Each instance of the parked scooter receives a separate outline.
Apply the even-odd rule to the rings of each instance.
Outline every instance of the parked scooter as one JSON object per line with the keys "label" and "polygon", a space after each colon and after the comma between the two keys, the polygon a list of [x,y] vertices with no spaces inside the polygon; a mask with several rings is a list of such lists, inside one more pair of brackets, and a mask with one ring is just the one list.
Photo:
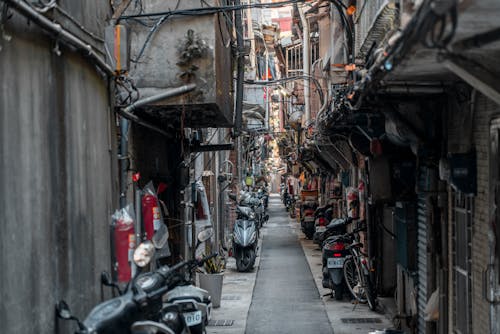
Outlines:
{"label": "parked scooter", "polygon": [[315,211],[318,204],[314,201],[304,201],[301,205],[301,229],[308,239],[313,239],[315,231]]}
{"label": "parked scooter", "polygon": [[322,247],[325,240],[332,236],[340,235],[346,233],[346,228],[349,223],[352,222],[352,218],[333,218],[322,233],[318,233],[316,237],[316,243]]}
{"label": "parked scooter", "polygon": [[191,334],[201,334],[205,333],[205,327],[211,318],[212,303],[209,293],[205,290],[191,284],[191,280],[186,280],[183,285],[179,285],[167,293],[164,299],[164,307],[168,307],[172,305],[178,305],[183,311],[182,313],[187,326],[189,327]]}
{"label": "parked scooter", "polygon": [[237,206],[236,210],[237,216],[234,226],[233,233],[233,256],[235,257],[236,261],[237,270],[241,272],[251,271],[255,263],[258,239],[258,231],[255,220],[255,214],[251,208],[246,206]]}
{"label": "parked scooter", "polygon": [[[56,306],[58,318],[77,321],[78,327],[77,334],[137,334],[142,333],[190,334],[190,330],[186,321],[185,312],[198,312],[196,303],[186,304],[163,304],[162,300],[165,294],[185,282],[185,275],[178,272],[183,269],[191,271],[216,255],[216,253],[201,260],[184,261],[171,267],[163,266],[153,272],[142,273],[133,278],[122,295],[103,302],[96,306],[89,314],[83,322],[72,315],[66,302],[61,300]],[[151,261],[154,247],[150,244],[144,243],[139,246],[134,253],[134,261],[139,267],[143,267]],[[213,229],[207,229],[198,233],[198,245],[212,237]]]}
{"label": "parked scooter", "polygon": [[[193,270],[188,273],[189,277],[183,276],[183,281],[179,282],[178,286],[169,291],[163,299],[164,307],[168,307],[171,304],[176,304],[181,306],[182,312],[187,325],[190,329],[190,332],[194,334],[202,334],[206,325],[211,317],[212,302],[208,291],[204,290],[193,285]],[[153,236],[151,241],[155,249],[150,268],[153,269],[161,267],[161,264],[166,257],[170,256],[170,252],[163,251],[167,245],[168,237],[168,228],[162,223]],[[101,275],[101,282],[103,285],[110,286],[118,290],[119,294],[123,294],[118,285],[112,282],[108,273],[104,272]],[[138,280],[147,280],[152,273],[143,273]],[[189,311],[192,307],[193,302],[196,304],[196,311]]]}
{"label": "parked scooter", "polygon": [[313,236],[313,242],[319,245],[321,245],[321,241],[320,240],[323,234],[326,230],[326,228],[331,219],[333,210],[331,206],[327,205],[316,209],[314,216],[315,216],[315,232]]}
{"label": "parked scooter", "polygon": [[323,287],[331,289],[336,300],[341,300],[345,291],[347,290],[344,279],[343,266],[346,256],[350,253],[344,248],[352,240],[345,234],[347,225],[353,221],[350,217],[345,219],[335,219],[328,225],[326,233],[328,233],[328,237],[322,242],[322,270],[323,276],[322,283]]}

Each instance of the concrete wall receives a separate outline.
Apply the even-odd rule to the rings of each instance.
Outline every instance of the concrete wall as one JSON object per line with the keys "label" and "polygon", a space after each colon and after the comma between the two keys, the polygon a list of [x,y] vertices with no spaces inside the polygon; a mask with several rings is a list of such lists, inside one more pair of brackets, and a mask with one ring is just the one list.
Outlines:
{"label": "concrete wall", "polygon": [[[126,21],[131,29],[131,59],[136,60],[144,46],[144,53],[138,61],[132,63],[130,73],[140,91],[142,97],[152,96],[161,92],[167,88],[178,87],[188,82],[197,84],[195,91],[181,97],[168,99],[157,104],[171,109],[182,108],[186,111],[186,124],[198,127],[205,127],[230,126],[233,121],[233,110],[232,64],[231,57],[230,35],[227,30],[226,19],[223,15],[215,15],[209,14],[193,16],[173,16],[168,18],[159,27],[155,34],[151,35],[149,42],[145,44],[151,29],[131,20]],[[183,9],[198,8],[204,4],[195,1],[159,0],[143,0],[145,12],[156,12],[167,11],[173,8]],[[181,66],[180,52],[193,53],[183,48],[189,30],[194,32],[194,40],[204,44],[206,48],[203,55],[192,59]],[[130,6],[127,13],[134,13],[134,6]]]}
{"label": "concrete wall", "polygon": [[[76,315],[83,317],[101,297],[99,286],[99,272],[110,269],[109,223],[117,195],[114,191],[117,177],[112,173],[116,156],[112,114],[109,104],[107,83],[86,60],[61,46],[62,56],[53,53],[54,43],[33,23],[13,12],[14,16],[4,26],[13,39],[9,42],[2,41],[3,49],[0,53],[0,234],[0,296],[0,323],[4,333],[42,333],[71,332],[69,324],[56,324],[54,306],[57,300],[65,298]],[[75,12],[78,18],[86,17],[85,22],[104,22],[104,15],[109,13],[109,4],[96,1],[82,3],[76,1],[66,1],[66,8]],[[93,24],[91,30],[98,30],[99,26]]]}

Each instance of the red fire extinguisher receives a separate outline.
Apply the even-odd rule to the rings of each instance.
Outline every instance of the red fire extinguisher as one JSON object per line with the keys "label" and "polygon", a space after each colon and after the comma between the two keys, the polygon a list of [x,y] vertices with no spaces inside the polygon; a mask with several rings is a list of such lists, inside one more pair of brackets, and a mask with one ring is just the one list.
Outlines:
{"label": "red fire extinguisher", "polygon": [[130,206],[117,211],[113,216],[114,249],[116,258],[116,266],[118,282],[128,282],[131,278],[131,267],[132,255],[135,248],[135,242],[136,244],[135,236],[134,221],[130,212]]}
{"label": "red fire extinguisher", "polygon": [[145,186],[144,193],[145,193],[142,199],[142,206],[143,224],[147,239],[151,240],[153,236],[155,231],[159,229],[161,221],[161,216],[159,204],[158,199],[153,187],[152,183]]}

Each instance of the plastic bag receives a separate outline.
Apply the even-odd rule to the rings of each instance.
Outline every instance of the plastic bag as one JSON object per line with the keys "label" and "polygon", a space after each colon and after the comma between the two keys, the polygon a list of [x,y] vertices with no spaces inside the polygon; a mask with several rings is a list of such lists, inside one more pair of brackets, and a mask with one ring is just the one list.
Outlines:
{"label": "plastic bag", "polygon": [[439,288],[437,288],[431,295],[428,301],[424,310],[424,315],[425,313],[424,320],[427,321],[435,321],[439,320]]}

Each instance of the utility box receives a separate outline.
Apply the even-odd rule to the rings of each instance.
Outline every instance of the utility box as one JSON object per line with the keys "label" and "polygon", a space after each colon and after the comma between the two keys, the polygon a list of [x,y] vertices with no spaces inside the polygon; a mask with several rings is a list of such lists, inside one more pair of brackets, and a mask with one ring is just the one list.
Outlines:
{"label": "utility box", "polygon": [[[233,123],[233,83],[231,17],[222,13],[215,13],[209,10],[210,6],[219,6],[219,1],[142,0],[142,9],[144,13],[161,13],[163,14],[147,18],[125,19],[130,28],[131,50],[131,64],[130,75],[136,85],[142,98],[150,97],[169,89],[192,83],[198,85],[194,91],[147,106],[138,111],[146,114],[145,117],[158,118],[169,123],[182,115],[185,127],[230,127]],[[132,15],[137,12],[132,4],[124,15]]]}

